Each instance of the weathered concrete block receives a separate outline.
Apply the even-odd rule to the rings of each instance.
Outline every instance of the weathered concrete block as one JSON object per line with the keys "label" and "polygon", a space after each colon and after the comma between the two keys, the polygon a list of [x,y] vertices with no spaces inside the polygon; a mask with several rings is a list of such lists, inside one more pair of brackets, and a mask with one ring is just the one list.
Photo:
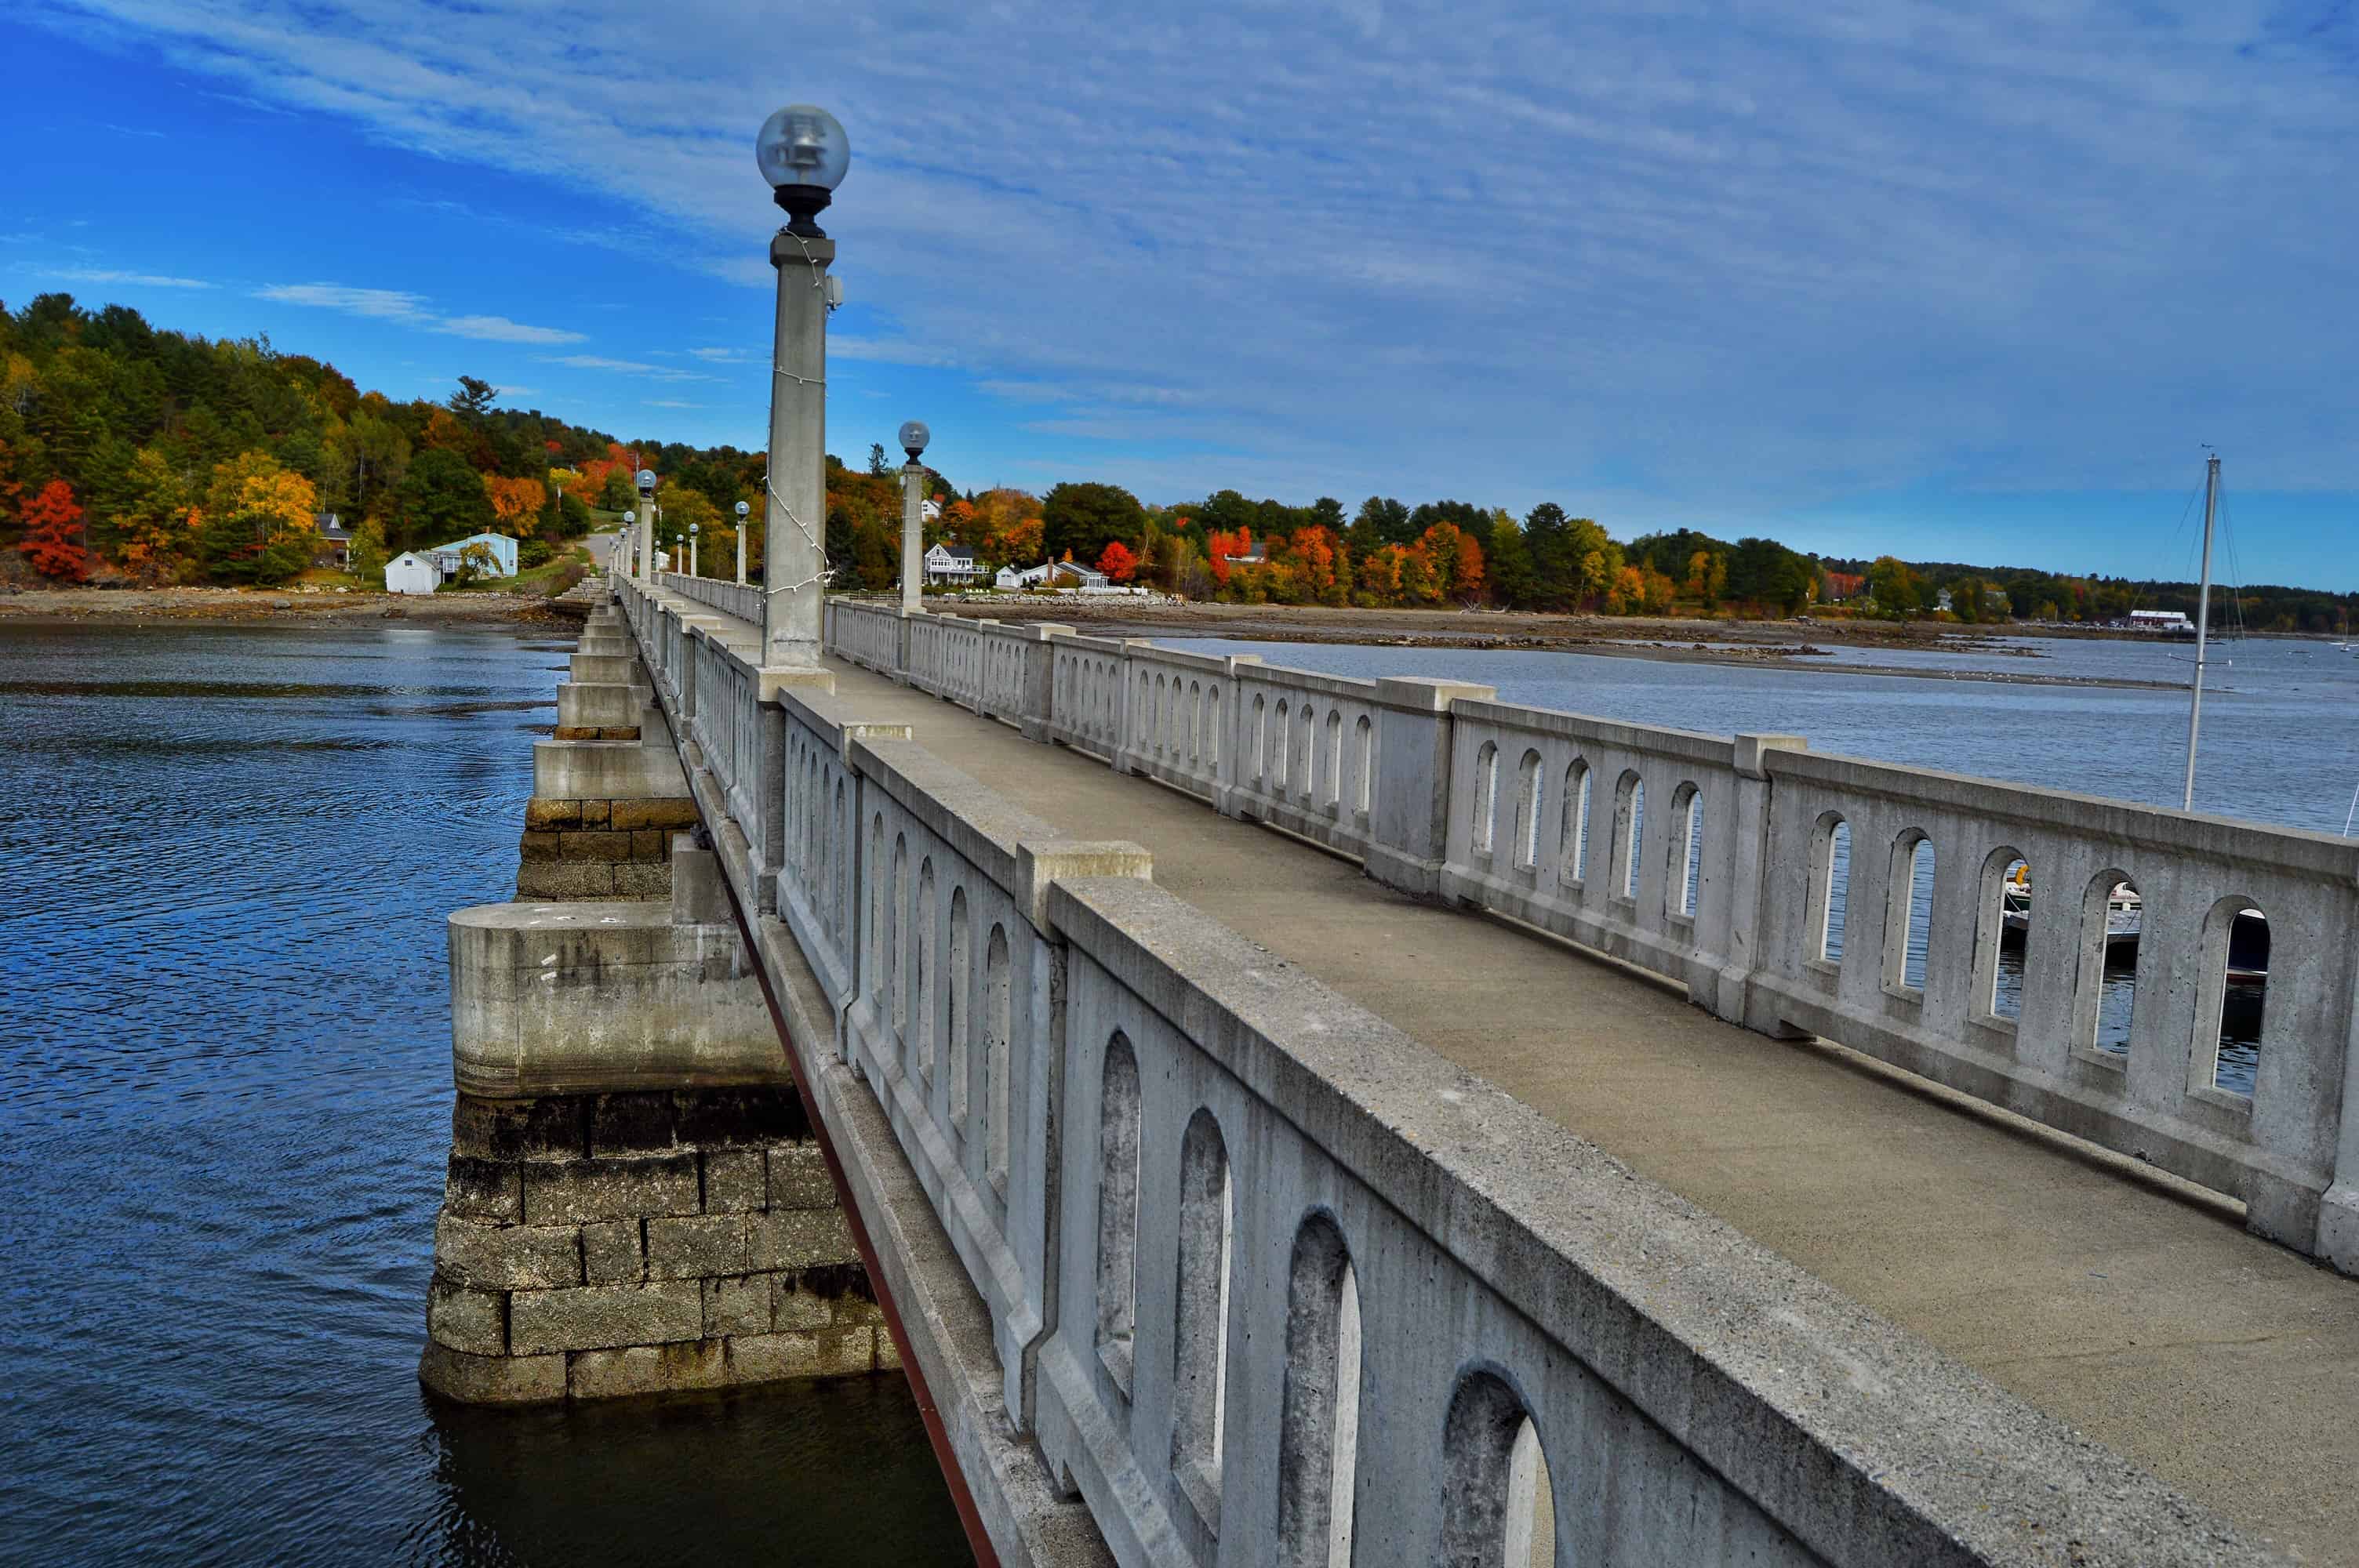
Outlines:
{"label": "weathered concrete block", "polygon": [[855,1260],[858,1256],[841,1210],[777,1211],[748,1217],[748,1267],[756,1270],[797,1270]]}
{"label": "weathered concrete block", "polygon": [[721,1340],[701,1341],[587,1351],[571,1357],[568,1370],[568,1393],[574,1399],[597,1399],[720,1388],[731,1380],[725,1350]]}
{"label": "weathered concrete block", "polygon": [[761,1277],[774,1281],[771,1317],[772,1327],[779,1331],[810,1333],[834,1325],[836,1304],[826,1297],[798,1286],[797,1276],[784,1273]]}
{"label": "weathered concrete block", "polygon": [[673,1099],[669,1094],[658,1091],[604,1094],[593,1098],[590,1113],[589,1149],[593,1159],[671,1153],[675,1148]]}
{"label": "weathered concrete block", "polygon": [[554,830],[536,830],[528,829],[522,834],[519,844],[520,860],[528,862],[550,862],[560,860],[559,847],[560,835]]}
{"label": "weathered concrete block", "polygon": [[497,1291],[523,1288],[558,1288],[582,1283],[582,1267],[579,1230],[571,1226],[490,1225],[472,1221],[445,1213],[438,1217],[434,1253],[437,1271],[456,1283],[480,1290]]}
{"label": "weathered concrete block", "polygon": [[571,800],[544,800],[536,798],[527,801],[526,811],[526,826],[528,830],[543,830],[577,827],[581,823],[582,803]]}
{"label": "weathered concrete block", "polygon": [[700,1206],[697,1163],[693,1153],[665,1157],[598,1159],[525,1167],[524,1217],[529,1225],[578,1224],[589,1221],[698,1214]]}
{"label": "weathered concrete block", "polygon": [[651,1280],[683,1279],[745,1272],[747,1268],[746,1234],[750,1217],[720,1215],[647,1219],[646,1228],[647,1273]]}
{"label": "weathered concrete block", "polygon": [[561,860],[618,862],[633,859],[632,834],[606,829],[583,829],[553,837],[557,839],[556,853]]}
{"label": "weathered concrete block", "polygon": [[516,886],[519,900],[537,902],[589,901],[611,899],[617,896],[613,867],[604,863],[571,861],[525,861],[519,865]]}
{"label": "weathered concrete block", "polygon": [[733,1381],[746,1383],[797,1379],[813,1379],[864,1375],[875,1369],[875,1348],[873,1330],[860,1329],[831,1329],[811,1333],[788,1332],[732,1337],[727,1343]]}
{"label": "weathered concrete block", "polygon": [[643,828],[631,831],[629,860],[639,862],[668,861],[670,832],[665,829]]}
{"label": "weathered concrete block", "polygon": [[438,1396],[469,1404],[527,1404],[562,1400],[567,1391],[567,1358],[561,1355],[518,1357],[470,1355],[429,1341],[421,1357],[419,1376],[427,1388]]}
{"label": "weathered concrete block", "polygon": [[681,1144],[705,1149],[752,1148],[781,1141],[809,1138],[809,1123],[800,1101],[790,1084],[680,1091],[676,1097],[676,1125]]}
{"label": "weathered concrete block", "polygon": [[815,1141],[773,1145],[768,1152],[768,1207],[778,1210],[832,1209],[838,1206],[839,1198],[822,1152]]}
{"label": "weathered concrete block", "polygon": [[585,1284],[637,1283],[646,1278],[642,1234],[643,1223],[636,1218],[586,1224],[580,1227]]}
{"label": "weathered concrete block", "polygon": [[728,1336],[766,1334],[771,1331],[773,1301],[778,1276],[766,1274],[702,1279],[704,1335],[710,1339]]}
{"label": "weathered concrete block", "polygon": [[609,826],[614,829],[641,830],[685,829],[694,827],[700,818],[692,797],[663,799],[616,799],[610,803]]}
{"label": "weathered concrete block", "polygon": [[874,1351],[873,1367],[877,1371],[897,1371],[901,1369],[903,1365],[897,1346],[887,1328],[879,1323],[871,1329]]}
{"label": "weathered concrete block", "polygon": [[521,1171],[516,1166],[500,1162],[454,1153],[448,1162],[443,1206],[444,1212],[473,1219],[516,1224],[523,1219]]}
{"label": "weathered concrete block", "polygon": [[612,868],[613,898],[631,900],[659,900],[669,898],[670,869],[667,862],[621,863]]}
{"label": "weathered concrete block", "polygon": [[507,1352],[506,1300],[501,1293],[468,1288],[438,1272],[429,1283],[429,1338],[451,1349],[480,1356],[501,1356]]}
{"label": "weathered concrete block", "polygon": [[747,1214],[760,1212],[767,1206],[766,1158],[764,1150],[715,1150],[703,1154],[703,1210],[708,1214]]}
{"label": "weathered concrete block", "polygon": [[610,803],[603,800],[586,800],[579,803],[582,827],[593,828],[602,828],[609,826]]}
{"label": "weathered concrete block", "polygon": [[598,1286],[550,1291],[518,1291],[510,1297],[509,1344],[518,1355],[652,1345],[697,1339],[701,1334],[702,1310],[700,1282],[689,1280],[653,1282],[633,1286]]}
{"label": "weathered concrete block", "polygon": [[452,1147],[455,1153],[496,1162],[580,1159],[587,1152],[587,1102],[576,1097],[546,1097],[530,1100],[495,1100],[461,1093],[453,1104]]}

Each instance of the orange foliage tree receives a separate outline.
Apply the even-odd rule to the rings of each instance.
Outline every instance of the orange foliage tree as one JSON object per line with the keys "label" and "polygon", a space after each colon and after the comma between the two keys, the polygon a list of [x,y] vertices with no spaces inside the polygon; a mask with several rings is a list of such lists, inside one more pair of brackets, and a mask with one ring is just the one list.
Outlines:
{"label": "orange foliage tree", "polygon": [[1225,589],[1232,579],[1229,557],[1243,556],[1250,549],[1252,539],[1250,527],[1242,526],[1233,531],[1212,530],[1208,532],[1206,548],[1209,568],[1215,583]]}
{"label": "orange foliage tree", "polygon": [[89,575],[89,553],[84,543],[83,509],[74,502],[71,489],[63,480],[52,479],[23,507],[21,514],[25,531],[18,546],[35,570],[43,576],[79,582]]}
{"label": "orange foliage tree", "polygon": [[544,508],[547,499],[547,488],[538,481],[527,478],[508,478],[486,473],[483,481],[496,518],[513,530],[521,522],[528,524]]}
{"label": "orange foliage tree", "polygon": [[1114,584],[1128,584],[1137,569],[1137,561],[1134,553],[1120,540],[1109,541],[1098,560],[1097,567]]}

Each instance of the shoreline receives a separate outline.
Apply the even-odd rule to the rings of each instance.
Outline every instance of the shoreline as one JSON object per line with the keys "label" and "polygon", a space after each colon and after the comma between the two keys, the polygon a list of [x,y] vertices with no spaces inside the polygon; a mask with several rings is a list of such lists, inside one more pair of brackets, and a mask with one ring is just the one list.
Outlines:
{"label": "shoreline", "polygon": [[139,589],[46,589],[0,595],[0,627],[136,626],[165,624],[263,625],[283,623],[357,625],[397,620],[431,625],[504,624],[558,624],[579,621],[581,610],[538,594],[517,594],[493,590],[413,596],[356,590],[337,593],[291,589],[169,588]]}
{"label": "shoreline", "polygon": [[[2053,633],[1999,632],[1906,622],[1705,621],[1432,610],[1348,611],[1310,606],[1119,605],[1066,600],[987,606],[962,602],[934,611],[973,619],[1070,624],[1085,634],[1114,637],[1206,637],[1231,641],[1406,648],[1566,653],[1744,668],[2009,685],[2166,691],[2185,689],[2173,682],[1995,670],[1953,670],[1817,662],[1828,650],[1818,643],[1910,652],[1982,653],[2036,661],[2045,656],[2034,651],[1995,646],[2006,640]],[[2075,629],[2064,636],[2152,640],[2150,636]]]}

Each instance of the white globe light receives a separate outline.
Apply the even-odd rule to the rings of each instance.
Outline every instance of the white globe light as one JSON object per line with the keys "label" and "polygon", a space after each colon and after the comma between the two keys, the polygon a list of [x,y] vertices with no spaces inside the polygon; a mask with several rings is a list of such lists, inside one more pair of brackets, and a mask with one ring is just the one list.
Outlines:
{"label": "white globe light", "polygon": [[636,476],[636,487],[642,492],[652,492],[658,483],[657,477],[652,470],[641,470]]}
{"label": "white globe light", "polygon": [[912,461],[916,460],[929,443],[930,433],[927,425],[920,421],[912,420],[902,423],[898,431],[898,441]]}
{"label": "white globe light", "polygon": [[842,126],[831,113],[814,104],[790,104],[774,113],[763,124],[756,137],[757,166],[772,187],[803,186],[832,191],[849,171],[849,139]]}
{"label": "white globe light", "polygon": [[622,515],[622,521],[626,524],[634,524],[636,519],[635,511],[626,510]]}
{"label": "white globe light", "polygon": [[735,514],[741,520],[748,515],[750,509],[748,503],[741,501],[735,504]]}

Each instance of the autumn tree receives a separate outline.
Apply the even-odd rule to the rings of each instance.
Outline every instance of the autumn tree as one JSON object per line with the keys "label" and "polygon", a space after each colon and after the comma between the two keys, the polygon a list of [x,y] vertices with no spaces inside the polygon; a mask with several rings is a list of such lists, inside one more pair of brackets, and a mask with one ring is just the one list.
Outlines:
{"label": "autumn tree", "polygon": [[539,481],[484,474],[483,483],[497,524],[512,534],[526,530],[545,507],[548,492]]}
{"label": "autumn tree", "polygon": [[136,452],[116,508],[115,520],[120,535],[117,556],[121,565],[136,580],[147,584],[170,579],[187,564],[192,543],[189,527],[190,499],[179,471],[163,453],[153,448],[142,448]]}
{"label": "autumn tree", "polygon": [[1119,539],[1109,542],[1098,557],[1097,568],[1105,574],[1111,583],[1128,584],[1136,571],[1138,563],[1134,552]]}
{"label": "autumn tree", "polygon": [[441,544],[492,529],[497,520],[479,474],[461,455],[445,448],[429,448],[411,462],[397,499],[394,517],[388,530],[388,546],[397,551]]}
{"label": "autumn tree", "polygon": [[249,451],[216,465],[204,495],[196,542],[199,559],[213,580],[273,584],[288,580],[309,566],[317,539],[317,492],[311,481],[262,451]]}
{"label": "autumn tree", "polygon": [[83,509],[75,503],[71,487],[61,479],[51,479],[22,507],[21,519],[24,532],[18,546],[34,570],[51,579],[78,582],[89,577],[90,564],[83,524]]}
{"label": "autumn tree", "polygon": [[1061,483],[1051,489],[1042,502],[1045,548],[1060,558],[1069,550],[1081,558],[1095,558],[1110,541],[1137,539],[1145,523],[1145,511],[1135,495],[1119,486],[1098,481]]}

